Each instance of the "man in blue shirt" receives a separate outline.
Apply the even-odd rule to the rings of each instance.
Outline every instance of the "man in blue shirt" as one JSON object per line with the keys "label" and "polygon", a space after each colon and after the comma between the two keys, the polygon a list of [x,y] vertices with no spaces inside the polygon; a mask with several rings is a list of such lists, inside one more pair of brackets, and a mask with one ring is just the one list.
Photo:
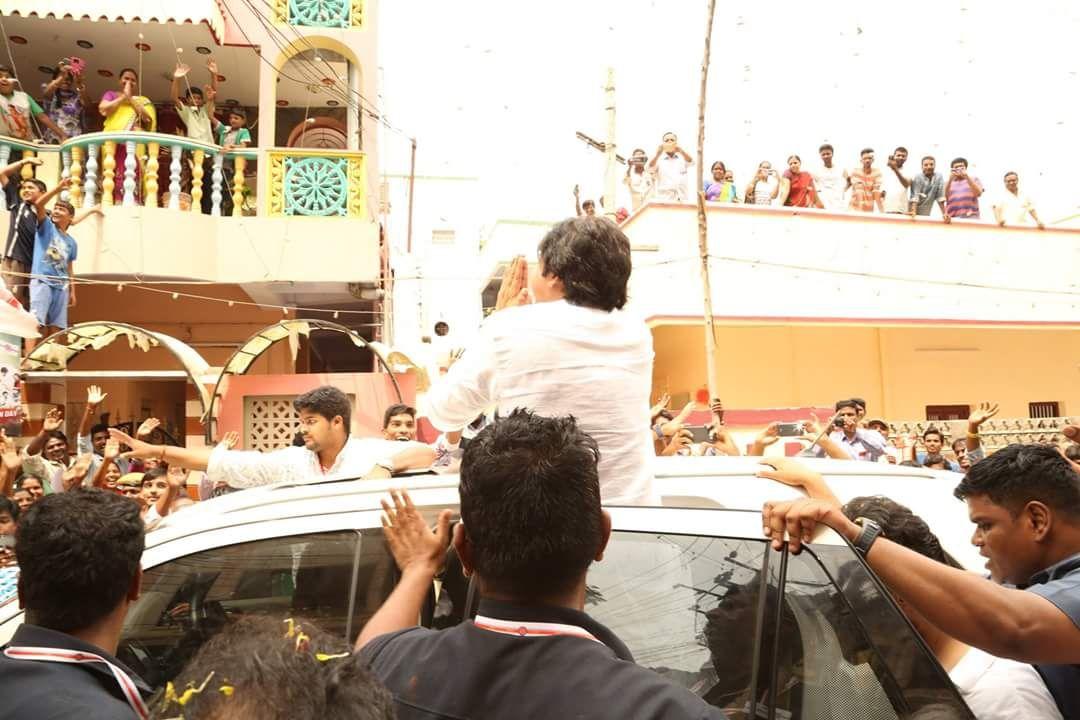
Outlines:
{"label": "man in blue shirt", "polygon": [[[975,531],[972,540],[986,559],[993,583],[974,574],[941,565],[880,536],[881,527],[860,517],[861,524],[846,518],[835,498],[766,503],[762,523],[777,550],[786,543],[793,553],[813,537],[817,523],[828,525],[849,540],[894,593],[935,627],[962,642],[993,655],[1034,664],[1066,720],[1080,720],[1080,472],[1056,447],[1048,445],[1010,445],[972,466],[953,493],[966,503]],[[1070,428],[1066,435],[1075,441],[1079,431]]]}
{"label": "man in blue shirt", "polygon": [[[70,178],[64,178],[51,190],[34,200],[38,223],[31,269],[30,292],[30,310],[37,317],[43,336],[66,328],[68,307],[76,305],[75,287],[70,283],[73,262],[77,259],[77,243],[67,230],[92,211],[101,214],[100,208],[94,208],[76,220],[73,206],[65,200],[56,200],[51,213],[46,212],[45,205],[72,184]],[[27,352],[33,349],[34,341],[28,339]]]}

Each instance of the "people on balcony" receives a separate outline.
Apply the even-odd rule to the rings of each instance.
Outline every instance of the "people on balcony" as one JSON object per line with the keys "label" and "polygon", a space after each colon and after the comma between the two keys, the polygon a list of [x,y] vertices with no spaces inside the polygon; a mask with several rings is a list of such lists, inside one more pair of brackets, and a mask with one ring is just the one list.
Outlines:
{"label": "people on balcony", "polygon": [[688,198],[687,185],[687,174],[688,168],[693,162],[692,157],[679,146],[676,134],[668,131],[662,137],[662,142],[649,164],[649,168],[656,173],[656,196],[660,201],[677,202],[686,202]]}
{"label": "people on balcony", "polygon": [[728,172],[725,165],[722,161],[715,161],[711,167],[712,177],[705,190],[705,199],[709,201],[735,203],[739,202],[738,194],[732,181],[727,179]]}
{"label": "people on balcony", "polygon": [[52,81],[44,86],[43,95],[47,114],[54,124],[63,131],[63,137],[47,127],[44,135],[46,142],[57,144],[85,133],[85,108],[92,104],[86,88],[83,72],[84,64],[77,58],[62,58],[53,71]]}
{"label": "people on balcony", "polygon": [[246,127],[246,113],[242,107],[230,107],[227,114],[227,125],[212,117],[217,135],[217,144],[222,145],[222,152],[226,154],[223,159],[222,166],[222,180],[223,188],[221,202],[221,213],[226,216],[231,215],[233,210],[232,193],[227,190],[235,173],[235,161],[227,154],[237,148],[248,147],[251,143],[251,136],[249,131]]}
{"label": "people on balcony", "polygon": [[812,173],[815,186],[824,209],[836,211],[846,208],[844,193],[851,184],[846,170],[834,165],[834,147],[826,142],[819,147],[819,155],[822,161],[822,166]]}
{"label": "people on balcony", "polygon": [[946,210],[951,218],[976,219],[980,218],[979,198],[984,191],[984,187],[979,179],[968,175],[968,161],[962,157],[958,157],[951,162],[951,172],[945,186]]}
{"label": "people on balcony", "polygon": [[926,156],[921,160],[922,173],[912,177],[909,190],[909,215],[929,216],[936,203],[939,207],[945,223],[951,222],[951,217],[946,211],[944,187],[944,180],[941,174],[936,172],[936,159],[931,156]]}
{"label": "people on balcony", "polygon": [[1044,229],[1044,225],[1040,219],[1029,196],[1019,192],[1019,180],[1017,172],[1011,171],[1004,175],[1005,192],[993,205],[995,219],[999,226],[1004,227],[1008,225],[1030,225],[1030,220],[1033,220],[1039,229]]}
{"label": "people on balcony", "polygon": [[[190,71],[190,66],[178,63],[173,73],[171,88],[171,97],[179,118],[186,128],[186,135],[189,139],[211,145],[216,143],[212,124],[218,87],[218,68],[214,58],[208,58],[207,65],[211,82],[201,88],[190,84],[187,78]],[[214,158],[206,155],[202,161],[203,170],[202,179],[203,190],[201,206],[203,214],[210,214],[212,206],[212,178]],[[184,164],[195,162],[189,151],[184,151]],[[181,97],[181,80],[188,86],[185,94]],[[185,191],[190,192],[193,178],[185,183]]]}
{"label": "people on balcony", "polygon": [[[138,94],[138,74],[133,68],[123,68],[119,74],[119,90],[110,90],[105,92],[99,104],[99,111],[104,118],[103,130],[107,132],[157,131],[156,111],[152,102],[149,98]],[[127,153],[126,143],[117,143],[115,154],[117,173],[123,175]],[[141,164],[137,162],[135,170],[135,194],[137,201],[140,197],[141,179]],[[123,182],[116,182],[114,188],[114,201],[118,203],[122,201],[124,192]]]}
{"label": "people on balcony", "polygon": [[811,207],[822,208],[823,204],[817,195],[817,190],[811,173],[801,169],[801,158],[797,155],[793,155],[788,158],[788,169],[784,173],[780,185],[780,205],[792,207]]}
{"label": "people on balcony", "polygon": [[762,161],[759,165],[754,178],[746,188],[744,201],[748,204],[759,205],[771,205],[772,201],[776,199],[779,193],[780,185],[776,172],[772,169],[770,161]]}
{"label": "people on balcony", "polygon": [[883,171],[882,186],[884,212],[890,214],[908,214],[911,181],[903,172],[903,167],[909,154],[907,149],[901,146],[896,148],[887,163],[887,170]]}
{"label": "people on balcony", "polygon": [[29,307],[29,274],[32,262],[37,224],[36,201],[46,190],[45,183],[35,178],[23,178],[20,173],[24,167],[41,165],[43,160],[36,158],[25,158],[0,169],[0,185],[4,191],[6,208],[9,212],[10,224],[3,252],[2,279],[7,288],[25,308]]}
{"label": "people on balcony", "polygon": [[865,148],[860,152],[861,166],[849,172],[851,192],[849,210],[860,212],[873,212],[876,208],[878,212],[884,212],[883,195],[882,189],[883,179],[881,171],[873,166],[874,160],[874,151],[870,148]]}
{"label": "people on balcony", "polygon": [[35,100],[25,91],[14,89],[17,82],[12,68],[0,64],[0,134],[29,142],[42,134],[42,128],[50,130],[60,139],[67,139],[64,131],[56,125]]}
{"label": "people on balcony", "polygon": [[655,183],[653,172],[647,168],[648,157],[644,149],[635,149],[631,156],[624,182],[631,194],[631,206],[634,211],[638,210],[652,195]]}

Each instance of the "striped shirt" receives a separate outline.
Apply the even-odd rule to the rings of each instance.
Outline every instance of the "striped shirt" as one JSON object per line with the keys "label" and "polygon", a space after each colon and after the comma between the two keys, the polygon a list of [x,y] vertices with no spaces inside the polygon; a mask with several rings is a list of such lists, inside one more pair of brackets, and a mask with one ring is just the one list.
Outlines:
{"label": "striped shirt", "polygon": [[950,217],[959,218],[979,218],[979,203],[971,184],[978,186],[981,192],[983,188],[981,182],[976,178],[969,175],[968,179],[953,179],[946,191],[946,212]]}
{"label": "striped shirt", "polygon": [[881,170],[872,167],[868,173],[864,173],[861,167],[849,172],[851,184],[851,195],[849,205],[850,210],[865,212],[873,212],[875,207],[875,200],[881,196],[882,184],[883,180]]}

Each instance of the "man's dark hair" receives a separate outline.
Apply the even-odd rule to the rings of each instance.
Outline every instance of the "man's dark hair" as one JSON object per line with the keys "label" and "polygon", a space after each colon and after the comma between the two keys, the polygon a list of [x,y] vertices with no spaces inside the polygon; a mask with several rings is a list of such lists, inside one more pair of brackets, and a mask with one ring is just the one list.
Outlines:
{"label": "man's dark hair", "polygon": [[580,580],[600,548],[603,532],[598,470],[599,451],[595,440],[580,430],[572,416],[545,418],[520,408],[481,431],[465,449],[460,472],[460,511],[465,530],[473,546],[473,562],[486,590],[526,598],[538,598],[569,589]]}
{"label": "man's dark hair", "polygon": [[52,439],[58,439],[64,442],[65,445],[69,444],[66,435],[63,431],[59,430],[52,430],[47,433],[46,439],[46,443]]}
{"label": "man's dark hair", "polygon": [[926,160],[930,160],[935,162],[935,166],[936,164],[936,158],[933,156],[927,155],[922,158],[920,162],[925,162]]}
{"label": "man's dark hair", "polygon": [[865,148],[860,151],[860,157],[867,154],[873,154],[874,150],[871,148]]}
{"label": "man's dark hair", "polygon": [[935,435],[939,437],[940,440],[944,445],[945,439],[943,432],[935,427],[928,427],[924,432],[922,436],[924,441],[927,437],[931,435]]}
{"label": "man's dark hair", "polygon": [[950,162],[950,167],[957,164],[962,164],[966,169],[968,166],[968,162],[965,158],[961,157],[957,157]]}
{"label": "man's dark hair", "polygon": [[952,448],[954,452],[958,452],[957,446],[961,444],[966,447],[966,438],[955,438],[951,444],[951,448]]}
{"label": "man's dark hair", "polygon": [[947,465],[946,459],[940,454],[927,454],[923,463],[924,467],[931,467],[935,465],[945,464]]}
{"label": "man's dark hair", "polygon": [[853,499],[843,506],[842,511],[851,520],[862,517],[876,522],[882,527],[882,536],[920,554],[944,564],[959,568],[959,563],[944,551],[938,538],[930,529],[926,522],[907,507],[883,496],[861,496]]}
{"label": "man's dark hair", "polygon": [[823,151],[827,150],[835,152],[833,147],[830,143],[825,143],[819,146],[819,153],[823,152]]}
{"label": "man's dark hair", "polygon": [[139,76],[135,68],[127,67],[123,67],[116,76],[120,79],[125,73],[130,72],[134,75],[137,80]]}
{"label": "man's dark hair", "polygon": [[909,153],[908,149],[902,146],[899,146],[894,149],[894,154],[898,152],[903,152],[907,155]]}
{"label": "man's dark hair", "polygon": [[67,211],[68,215],[73,217],[75,212],[74,206],[70,202],[63,200],[56,200],[54,203],[54,207],[63,207]]}
{"label": "man's dark hair", "polygon": [[191,87],[187,90],[186,95],[190,97],[196,95],[203,98],[203,93],[201,89],[197,87]]}
{"label": "man's dark hair", "polygon": [[834,409],[837,412],[844,408],[850,408],[854,409],[858,412],[858,403],[853,399],[844,399],[836,402]]}
{"label": "man's dark hair", "polygon": [[167,466],[159,465],[144,473],[140,481],[140,486],[141,486],[148,482],[161,477],[167,477],[168,471]]}
{"label": "man's dark hair", "polygon": [[1028,502],[1038,501],[1076,521],[1080,521],[1080,475],[1053,445],[1035,444],[1011,444],[973,465],[954,491],[956,497],[963,500],[970,496],[986,496],[991,502],[1006,508],[1015,518]]}
{"label": "man's dark hair", "polygon": [[[369,671],[361,653],[354,653],[341,637],[328,634],[304,618],[284,618],[252,615],[240,618],[203,644],[172,683],[175,688],[199,687],[210,678],[203,692],[193,694],[181,705],[163,690],[150,703],[151,717],[162,720],[180,715],[191,720],[228,717],[233,720],[257,720],[283,718],[295,720],[392,720],[395,716],[392,696]],[[228,695],[220,690],[223,685],[234,689]],[[288,635],[290,621],[294,633]]]}
{"label": "man's dark hair", "polygon": [[1003,179],[1003,180],[1007,179],[1010,175],[1012,176],[1016,176],[1018,180],[1018,173],[1014,171],[1009,171],[1004,174]]}
{"label": "man's dark hair", "polygon": [[240,118],[246,122],[247,117],[246,112],[244,109],[238,106],[233,106],[228,109],[228,115],[234,115]]}
{"label": "man's dark hair", "polygon": [[144,523],[137,504],[115,493],[96,489],[78,489],[44,497],[34,503],[22,518],[17,532],[16,555],[20,567],[19,586],[28,622],[62,632],[71,632],[89,627],[113,611],[128,592],[139,567],[144,546]]}
{"label": "man's dark hair", "polygon": [[885,421],[877,419],[872,419],[867,423],[867,427],[872,429],[875,428],[880,428],[887,432],[891,431],[889,425]]}
{"label": "man's dark hair", "polygon": [[627,301],[627,286],[631,271],[630,242],[618,226],[604,218],[592,217],[575,217],[560,222],[551,229],[540,243],[538,253],[545,276],[554,276],[562,281],[567,303],[607,311],[623,308]]}
{"label": "man's dark hair", "polygon": [[9,66],[5,65],[0,65],[0,73],[6,73],[10,77],[14,77],[14,72]]}
{"label": "man's dark hair", "polygon": [[28,183],[34,185],[39,191],[43,193],[47,192],[47,188],[46,184],[42,181],[36,178],[24,178],[19,185]]}
{"label": "man's dark hair", "polygon": [[347,433],[351,418],[351,407],[348,397],[338,388],[328,385],[323,385],[294,398],[293,404],[295,411],[307,410],[322,416],[328,420],[332,421],[334,417],[339,416],[343,419]]}
{"label": "man's dark hair", "polygon": [[109,431],[109,425],[105,423],[97,423],[91,427],[89,435],[90,434],[91,439],[95,435],[100,433]]}
{"label": "man's dark hair", "polygon": [[415,419],[417,412],[415,408],[408,405],[399,403],[390,406],[384,411],[383,429],[387,428],[391,419],[396,415],[407,414],[411,416]]}
{"label": "man's dark hair", "polygon": [[867,405],[865,399],[858,397],[852,397],[851,400],[861,409],[865,410]]}
{"label": "man's dark hair", "polygon": [[19,506],[12,498],[5,496],[0,496],[0,514],[5,513],[9,514],[13,521],[18,521],[19,515]]}

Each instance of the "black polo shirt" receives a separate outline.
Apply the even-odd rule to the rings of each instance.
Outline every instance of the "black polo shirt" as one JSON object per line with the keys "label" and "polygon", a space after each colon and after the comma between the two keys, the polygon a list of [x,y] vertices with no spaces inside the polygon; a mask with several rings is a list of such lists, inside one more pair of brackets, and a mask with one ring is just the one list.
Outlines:
{"label": "black polo shirt", "polygon": [[32,262],[37,223],[36,211],[33,205],[23,202],[19,194],[21,182],[21,177],[10,177],[4,186],[5,204],[10,214],[9,230],[3,253],[3,259],[11,258],[23,263],[29,268]]}
{"label": "black polo shirt", "polygon": [[[1068,616],[1080,630],[1080,552],[1036,574],[1025,589],[1047,599]],[[1035,666],[1055,700],[1065,720],[1080,720],[1080,664],[1066,665],[1040,665]]]}
{"label": "black polo shirt", "polygon": [[[108,667],[100,663],[62,663],[10,658],[0,652],[0,720],[60,720],[70,718],[84,720],[131,720],[137,716],[124,697],[117,681]],[[67,634],[38,626],[24,623],[15,632],[9,644],[2,647],[40,647],[80,651],[98,655],[124,670],[136,685],[145,699],[150,695],[150,688],[123,664],[101,649]]]}
{"label": "black polo shirt", "polygon": [[376,637],[361,650],[376,676],[393,692],[399,720],[478,720],[482,718],[617,718],[621,720],[726,718],[725,714],[684,688],[666,680],[654,672],[636,665],[628,649],[612,632],[582,612],[560,607],[536,606],[524,607],[483,599],[477,615],[516,624],[555,623],[584,631],[580,635],[554,634],[538,637],[482,629],[469,620],[447,630],[412,628]]}

